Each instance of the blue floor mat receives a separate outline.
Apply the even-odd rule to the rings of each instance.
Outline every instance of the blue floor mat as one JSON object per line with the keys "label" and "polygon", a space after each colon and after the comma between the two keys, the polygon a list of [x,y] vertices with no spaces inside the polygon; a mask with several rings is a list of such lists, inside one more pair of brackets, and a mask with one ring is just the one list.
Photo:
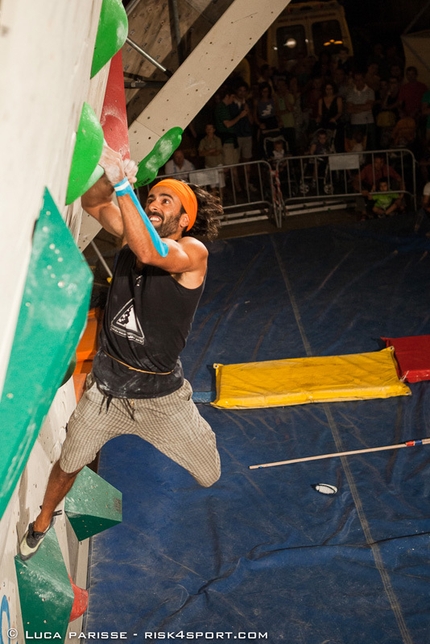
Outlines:
{"label": "blue floor mat", "polygon": [[[135,436],[116,438],[102,449],[99,474],[124,493],[124,523],[93,537],[90,573],[90,599],[85,631],[126,632],[129,641],[233,639],[304,644],[424,644],[430,641],[430,609],[428,601],[430,511],[430,447],[400,449],[250,471],[249,465],[319,454],[402,443],[407,440],[430,436],[430,382],[411,384],[411,397],[228,412],[201,403],[198,408],[216,432],[222,463],[222,478],[210,489],[201,489],[188,473]],[[429,333],[430,243],[423,238],[394,234],[388,221],[353,227],[329,227],[213,242],[207,284],[183,358],[184,370],[197,396],[210,400],[214,392],[213,362],[228,363],[380,350],[380,336],[396,337]],[[312,486],[322,482],[337,486],[337,495],[322,495]]]}

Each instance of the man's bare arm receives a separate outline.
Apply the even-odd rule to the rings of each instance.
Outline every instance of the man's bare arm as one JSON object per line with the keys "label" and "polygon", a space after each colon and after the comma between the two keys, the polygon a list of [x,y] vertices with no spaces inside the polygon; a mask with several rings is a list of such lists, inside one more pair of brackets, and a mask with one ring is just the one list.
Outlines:
{"label": "man's bare arm", "polygon": [[114,236],[122,238],[124,234],[124,228],[120,210],[113,200],[113,187],[104,174],[81,198],[81,203],[84,210],[98,221],[102,227]]}

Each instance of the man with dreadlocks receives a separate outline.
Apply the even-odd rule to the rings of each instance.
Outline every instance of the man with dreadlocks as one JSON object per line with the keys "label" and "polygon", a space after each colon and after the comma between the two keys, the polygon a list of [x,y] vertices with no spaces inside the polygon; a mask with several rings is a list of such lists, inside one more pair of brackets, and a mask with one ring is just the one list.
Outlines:
{"label": "man with dreadlocks", "polygon": [[[54,520],[56,507],[71,488],[79,471],[93,460],[100,449],[109,439],[122,434],[136,434],[189,471],[201,486],[210,487],[220,477],[220,461],[214,433],[193,404],[191,385],[185,380],[179,355],[185,345],[204,286],[207,268],[208,250],[194,235],[203,235],[210,239],[216,238],[218,218],[222,212],[219,200],[200,188],[172,179],[162,180],[149,190],[145,213],[139,213],[130,183],[135,182],[136,164],[131,161],[123,162],[119,154],[105,146],[100,163],[105,171],[104,175],[82,198],[82,207],[109,232],[123,239],[123,246],[118,255],[105,311],[99,349],[86,383],[86,390],[70,420],[60,459],[52,469],[40,514],[30,525],[20,544],[21,559],[26,560],[35,554]],[[160,255],[156,242],[161,243],[164,250]],[[115,189],[118,205],[111,199]]]}

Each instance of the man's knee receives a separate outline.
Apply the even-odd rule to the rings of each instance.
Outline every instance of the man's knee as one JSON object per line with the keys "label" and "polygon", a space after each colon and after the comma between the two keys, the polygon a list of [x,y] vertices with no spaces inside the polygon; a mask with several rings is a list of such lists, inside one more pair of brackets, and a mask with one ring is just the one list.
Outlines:
{"label": "man's knee", "polygon": [[212,468],[208,469],[204,472],[198,474],[195,477],[198,483],[203,487],[208,488],[215,484],[219,479],[221,475],[221,467],[219,457],[217,453],[217,458]]}

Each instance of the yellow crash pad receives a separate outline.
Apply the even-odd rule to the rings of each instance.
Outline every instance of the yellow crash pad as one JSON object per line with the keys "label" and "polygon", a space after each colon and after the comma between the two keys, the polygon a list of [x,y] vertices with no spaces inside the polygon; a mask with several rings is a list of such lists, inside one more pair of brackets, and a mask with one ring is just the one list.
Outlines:
{"label": "yellow crash pad", "polygon": [[233,409],[296,405],[319,402],[328,402],[382,398],[404,395],[411,395],[411,390],[398,378],[393,346],[377,352],[323,357],[310,357],[228,365],[214,364],[216,372],[216,399],[212,404],[216,407]]}

